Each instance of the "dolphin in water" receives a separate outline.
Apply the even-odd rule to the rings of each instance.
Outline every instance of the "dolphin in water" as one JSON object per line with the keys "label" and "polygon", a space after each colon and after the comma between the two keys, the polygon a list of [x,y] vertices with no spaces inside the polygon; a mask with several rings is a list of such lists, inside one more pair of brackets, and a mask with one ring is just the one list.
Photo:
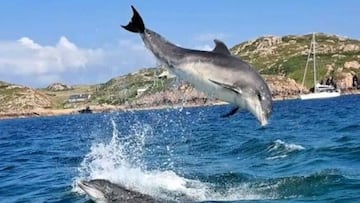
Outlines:
{"label": "dolphin in water", "polygon": [[180,78],[190,83],[197,89],[204,92],[209,96],[231,103],[236,106],[224,117],[235,114],[238,110],[243,108],[249,110],[263,126],[267,125],[270,116],[272,111],[272,100],[271,93],[267,84],[257,71],[248,63],[232,55],[225,44],[219,40],[214,40],[215,44],[214,50],[210,51],[204,51],[188,49],[180,47],[168,41],[156,32],[146,28],[140,15],[132,5],[133,17],[127,26],[121,26],[129,32],[139,33],[145,45],[155,56],[160,62],[166,66],[169,70]]}
{"label": "dolphin in water", "polygon": [[155,199],[151,196],[134,191],[125,188],[121,186],[110,182],[110,181],[102,179],[96,179],[88,181],[81,181],[77,183],[80,188],[89,196],[92,201],[99,203],[124,203],[122,202],[131,203],[155,203],[164,202]]}

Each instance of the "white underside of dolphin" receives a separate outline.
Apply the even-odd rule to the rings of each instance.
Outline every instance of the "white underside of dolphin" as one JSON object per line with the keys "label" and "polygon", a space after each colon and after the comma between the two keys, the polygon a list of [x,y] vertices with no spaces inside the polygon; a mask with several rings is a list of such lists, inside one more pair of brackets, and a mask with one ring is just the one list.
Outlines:
{"label": "white underside of dolphin", "polygon": [[230,103],[236,106],[228,115],[234,114],[241,108],[249,110],[258,120],[263,126],[267,124],[272,111],[272,102],[271,93],[268,86],[264,80],[252,66],[239,58],[232,56],[226,45],[219,40],[215,40],[215,47],[213,51],[204,51],[187,49],[177,46],[166,40],[161,36],[155,32],[146,28],[138,12],[132,7],[134,14],[129,24],[122,27],[131,32],[139,33],[146,46],[155,56],[159,61],[167,67],[170,71],[183,80],[187,81],[197,89],[204,92],[208,95]]}

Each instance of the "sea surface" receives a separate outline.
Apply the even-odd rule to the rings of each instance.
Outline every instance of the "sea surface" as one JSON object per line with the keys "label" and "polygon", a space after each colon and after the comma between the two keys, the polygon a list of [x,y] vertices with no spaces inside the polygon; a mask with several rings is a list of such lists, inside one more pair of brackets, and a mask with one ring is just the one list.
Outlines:
{"label": "sea surface", "polygon": [[161,110],[122,112],[14,119],[0,120],[0,202],[8,203],[17,202],[67,202],[81,203],[90,201],[76,185],[77,181],[85,179],[104,178],[162,199],[179,201],[190,199],[197,202],[360,202],[360,95],[352,95],[332,99],[304,101],[298,100],[278,101],[274,103],[274,110],[268,126],[262,128],[252,115],[247,112],[241,112],[230,118],[219,117],[230,110],[230,105],[189,108],[173,108]]}

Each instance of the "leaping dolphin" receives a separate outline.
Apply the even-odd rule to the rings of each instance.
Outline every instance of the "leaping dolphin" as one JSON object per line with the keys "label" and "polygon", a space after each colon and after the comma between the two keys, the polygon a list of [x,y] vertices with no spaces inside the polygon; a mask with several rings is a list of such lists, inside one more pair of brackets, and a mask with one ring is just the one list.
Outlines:
{"label": "leaping dolphin", "polygon": [[248,63],[236,57],[231,55],[226,45],[219,40],[215,40],[215,47],[213,51],[204,51],[188,49],[177,46],[165,39],[157,33],[149,29],[145,28],[144,22],[139,14],[132,5],[133,16],[128,25],[122,27],[130,32],[139,33],[146,47],[154,54],[156,58],[172,72],[180,78],[190,83],[197,89],[204,92],[208,95],[230,103],[236,106],[226,116],[234,115],[240,108],[244,108],[250,111],[258,120],[263,127],[267,124],[272,111],[272,100],[271,93],[267,84],[257,71]]}
{"label": "leaping dolphin", "polygon": [[164,201],[157,200],[152,197],[148,195],[127,189],[119,185],[110,182],[110,181],[102,179],[96,179],[88,181],[81,181],[77,183],[80,188],[89,196],[92,201],[99,203],[124,203],[122,202],[131,203],[159,203]]}

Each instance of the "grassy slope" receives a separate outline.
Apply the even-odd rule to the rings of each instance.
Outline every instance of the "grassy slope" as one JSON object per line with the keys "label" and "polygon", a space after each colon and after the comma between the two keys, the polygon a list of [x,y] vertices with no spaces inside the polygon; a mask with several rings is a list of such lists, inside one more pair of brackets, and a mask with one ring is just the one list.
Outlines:
{"label": "grassy slope", "polygon": [[[272,52],[269,54],[263,54],[263,51],[258,49],[259,44],[264,41],[264,37],[249,42],[245,42],[235,46],[230,50],[236,55],[253,64],[263,74],[281,74],[294,79],[299,83],[301,83],[307,58],[308,48],[309,50],[312,34],[299,36],[287,36],[281,37],[281,43],[271,46]],[[348,72],[352,71],[356,73],[360,73],[359,69],[348,70],[343,69],[344,64],[346,61],[359,60],[360,55],[360,51],[344,51],[344,47],[348,45],[353,45],[360,46],[360,41],[351,39],[342,39],[334,35],[318,34],[316,36],[317,47],[316,52],[317,50],[317,74],[319,79],[325,78],[325,74],[327,73],[326,65],[331,65],[334,69],[334,78],[338,77],[340,72]],[[305,85],[309,88],[312,84],[313,76],[313,69],[309,67]]]}
{"label": "grassy slope", "polygon": [[51,98],[54,104],[53,108],[58,109],[62,109],[66,103],[70,95],[88,93],[86,94],[91,94],[93,95],[96,91],[96,89],[97,85],[75,85],[71,90],[57,91],[50,91],[46,89],[41,89],[39,90]]}

